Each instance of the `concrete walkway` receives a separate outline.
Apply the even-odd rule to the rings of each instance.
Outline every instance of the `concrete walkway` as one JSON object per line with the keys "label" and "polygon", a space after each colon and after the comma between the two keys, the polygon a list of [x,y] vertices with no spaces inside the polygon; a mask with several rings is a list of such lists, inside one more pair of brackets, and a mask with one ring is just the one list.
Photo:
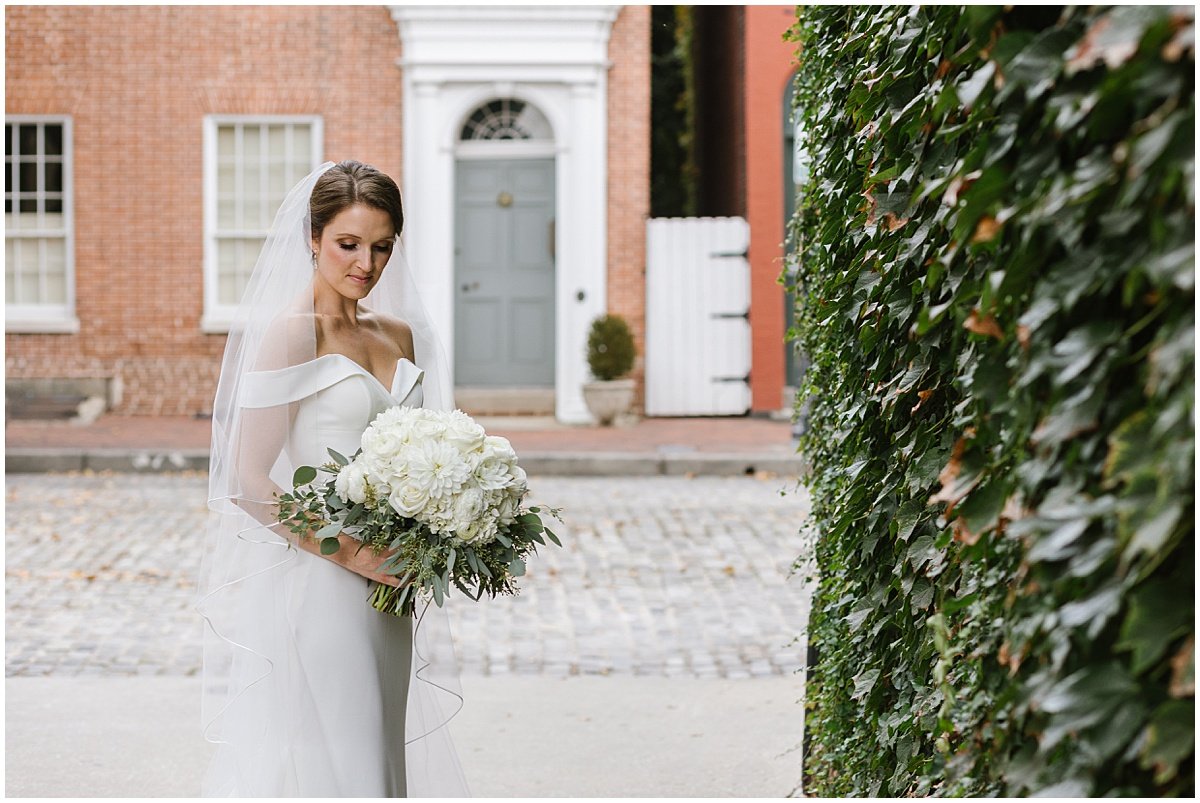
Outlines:
{"label": "concrete walkway", "polygon": [[[801,774],[800,757],[802,680],[798,675],[736,681],[687,678],[574,676],[568,678],[463,676],[466,707],[450,725],[474,797],[784,797],[794,792]],[[194,797],[211,748],[199,738],[199,680],[193,677],[6,678],[6,795],[10,797]]]}
{"label": "concrete walkway", "polygon": [[[577,426],[560,424],[548,417],[480,417],[476,419],[490,433],[509,438],[520,457],[521,464],[530,475],[589,475],[596,476],[798,474],[803,467],[794,447],[791,422],[758,417],[647,418],[616,427]],[[142,417],[107,415],[83,427],[66,421],[6,421],[6,471],[15,472],[102,470],[133,471],[207,470],[210,421],[185,417]]]}

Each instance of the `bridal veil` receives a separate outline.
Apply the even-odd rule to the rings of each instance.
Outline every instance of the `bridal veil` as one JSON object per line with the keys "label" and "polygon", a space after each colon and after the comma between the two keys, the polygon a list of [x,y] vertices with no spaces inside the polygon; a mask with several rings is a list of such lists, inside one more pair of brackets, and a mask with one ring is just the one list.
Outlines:
{"label": "bridal veil", "polygon": [[[304,666],[298,661],[286,600],[306,591],[289,582],[286,593],[280,582],[285,566],[301,557],[286,528],[274,522],[273,492],[289,491],[296,465],[290,455],[325,453],[323,444],[295,441],[316,438],[316,434],[290,425],[296,405],[246,406],[249,373],[298,366],[317,357],[314,324],[309,199],[318,178],[334,165],[329,161],[299,181],[280,206],[230,328],[213,409],[206,537],[196,607],[205,622],[202,718],[204,738],[218,746],[203,789],[206,795],[227,795],[246,788],[242,783],[295,739],[307,737],[295,729],[312,727],[303,688]],[[468,791],[446,725],[463,704],[446,611],[433,605],[414,616],[414,643],[405,728],[407,785],[409,796],[464,796]],[[419,297],[417,286],[399,241],[378,282],[361,304],[372,310],[400,318],[412,328],[416,363],[423,371],[424,407],[453,410],[452,384],[441,342]]]}

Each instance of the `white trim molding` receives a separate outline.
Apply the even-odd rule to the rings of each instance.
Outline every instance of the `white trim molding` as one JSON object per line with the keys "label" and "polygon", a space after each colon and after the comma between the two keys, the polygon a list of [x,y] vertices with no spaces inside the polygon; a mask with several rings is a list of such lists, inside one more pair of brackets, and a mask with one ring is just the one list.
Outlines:
{"label": "white trim molding", "polygon": [[[404,174],[407,252],[430,311],[443,336],[453,372],[455,161],[468,158],[556,158],[555,395],[556,418],[565,423],[592,422],[582,396],[582,385],[589,379],[585,356],[586,337],[592,319],[606,311],[607,246],[607,86],[609,37],[619,6],[389,6],[398,27],[402,45]],[[537,106],[554,130],[554,142],[471,143],[458,141],[465,118],[481,103],[500,97],[515,97]]]}

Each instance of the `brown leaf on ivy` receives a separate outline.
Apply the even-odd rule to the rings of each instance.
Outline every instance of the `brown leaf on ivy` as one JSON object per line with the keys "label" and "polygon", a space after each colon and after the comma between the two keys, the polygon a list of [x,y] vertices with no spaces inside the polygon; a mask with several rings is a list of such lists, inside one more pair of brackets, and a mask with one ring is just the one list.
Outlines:
{"label": "brown leaf on ivy", "polygon": [[866,224],[870,225],[874,224],[877,207],[878,206],[877,202],[872,194],[870,188],[862,193],[867,202],[867,217]]}
{"label": "brown leaf on ivy", "polygon": [[990,215],[985,215],[979,221],[971,239],[973,243],[988,242],[993,241],[999,232],[1001,225],[996,218]]}
{"label": "brown leaf on ivy", "polygon": [[949,72],[952,65],[950,61],[946,59],[942,59],[935,73],[934,79],[937,80],[944,78]]}
{"label": "brown leaf on ivy", "polygon": [[967,546],[972,546],[978,542],[982,534],[971,531],[962,517],[958,517],[952,524],[954,540]]}
{"label": "brown leaf on ivy", "polygon": [[1021,348],[1026,351],[1028,350],[1030,343],[1031,332],[1028,326],[1019,323],[1016,329],[1016,333],[1018,342]]}
{"label": "brown leaf on ivy", "polygon": [[978,477],[968,483],[960,483],[958,479],[962,469],[962,458],[968,443],[975,435],[975,428],[968,428],[953,446],[950,459],[937,478],[942,484],[941,489],[929,499],[929,504],[946,503],[946,508],[944,514],[947,519],[951,516],[956,505],[979,481]]}
{"label": "brown leaf on ivy", "polygon": [[1176,698],[1195,697],[1194,666],[1194,656],[1195,648],[1194,635],[1190,635],[1180,651],[1171,660],[1172,674],[1168,690],[1170,695]]}
{"label": "brown leaf on ivy", "polygon": [[1186,13],[1176,13],[1171,16],[1172,25],[1177,29],[1171,40],[1164,45],[1161,51],[1162,58],[1169,62],[1179,62],[1186,52],[1194,52],[1195,46],[1195,29],[1190,15]]}
{"label": "brown leaf on ivy", "polygon": [[1004,338],[1004,333],[995,320],[990,314],[980,315],[978,309],[972,311],[962,326],[973,333],[981,335],[994,337],[1001,340]]}
{"label": "brown leaf on ivy", "polygon": [[956,176],[952,179],[945,192],[942,200],[943,204],[950,206],[954,206],[962,195],[972,186],[982,173],[981,171],[977,170],[965,175]]}
{"label": "brown leaf on ivy", "polygon": [[919,402],[911,408],[911,413],[916,413],[923,403],[929,399],[933,395],[934,391],[933,389],[929,389],[923,390],[917,392]]}
{"label": "brown leaf on ivy", "polygon": [[1010,677],[1016,674],[1028,649],[1028,645],[1023,646],[1017,654],[1013,654],[1009,643],[1006,641],[1000,645],[998,656],[998,662],[1003,666],[1008,668]]}
{"label": "brown leaf on ivy", "polygon": [[1112,28],[1111,14],[1102,17],[1095,21],[1081,39],[1066,55],[1066,71],[1068,75],[1091,68],[1101,63],[1105,64],[1110,70],[1119,68],[1136,54],[1141,32],[1134,27]]}
{"label": "brown leaf on ivy", "polygon": [[1021,493],[1014,493],[1007,498],[999,516],[996,531],[998,535],[1003,535],[1008,523],[1024,518],[1032,513],[1032,511],[1026,510],[1021,502]]}
{"label": "brown leaf on ivy", "polygon": [[893,213],[889,212],[884,214],[884,220],[889,232],[894,232],[902,227],[909,222],[909,218],[900,218]]}

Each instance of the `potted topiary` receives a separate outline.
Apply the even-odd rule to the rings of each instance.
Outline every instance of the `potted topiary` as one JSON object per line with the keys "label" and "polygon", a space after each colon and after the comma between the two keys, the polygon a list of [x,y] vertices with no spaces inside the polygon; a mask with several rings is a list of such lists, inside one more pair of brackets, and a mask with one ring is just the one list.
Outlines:
{"label": "potted topiary", "polygon": [[593,321],[588,337],[587,356],[588,365],[594,380],[583,385],[583,394],[589,411],[604,426],[611,425],[615,417],[627,411],[633,399],[635,384],[633,379],[622,379],[633,367],[635,356],[635,347],[632,334],[625,320],[620,315],[608,314],[599,317]]}

